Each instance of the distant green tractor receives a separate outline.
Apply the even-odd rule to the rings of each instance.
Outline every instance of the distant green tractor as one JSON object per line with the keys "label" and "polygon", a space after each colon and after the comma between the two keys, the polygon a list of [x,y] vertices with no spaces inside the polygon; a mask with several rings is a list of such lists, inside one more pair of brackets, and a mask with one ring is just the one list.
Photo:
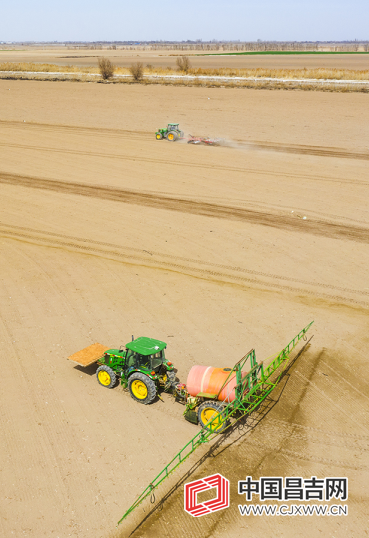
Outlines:
{"label": "distant green tractor", "polygon": [[179,129],[179,124],[177,123],[169,123],[167,127],[168,128],[159,129],[156,133],[156,140],[160,140],[164,138],[170,141],[176,141],[176,140],[184,138],[184,132]]}
{"label": "distant green tractor", "polygon": [[171,393],[176,387],[176,377],[172,363],[165,358],[166,343],[161,341],[145,337],[140,337],[125,345],[125,349],[108,349],[100,344],[94,344],[72,355],[69,359],[84,367],[88,366],[96,362],[99,366],[96,372],[98,383],[107,388],[114,388],[118,377],[122,386],[127,386],[133,399],[145,405],[154,401],[160,389]]}

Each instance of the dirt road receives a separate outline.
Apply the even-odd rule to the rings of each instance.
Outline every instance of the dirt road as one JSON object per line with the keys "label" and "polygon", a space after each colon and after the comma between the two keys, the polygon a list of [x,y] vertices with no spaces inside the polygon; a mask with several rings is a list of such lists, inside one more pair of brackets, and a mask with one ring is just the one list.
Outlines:
{"label": "dirt road", "polygon": [[[134,536],[245,536],[246,532],[268,536],[365,535],[366,519],[369,424],[367,356],[368,278],[368,110],[367,95],[130,86],[19,81],[0,81],[0,334],[3,381],[0,399],[2,435],[0,446],[2,489],[0,532],[2,536],[103,538],[127,535],[139,525]],[[224,440],[212,458],[201,460],[206,448],[184,468],[187,481],[218,471],[231,480],[231,509],[201,518],[192,518],[183,511],[183,487],[179,485],[161,510],[145,520],[150,506],[141,507],[115,534],[114,526],[133,500],[198,429],[182,419],[183,408],[167,397],[147,407],[135,403],[123,389],[106,390],[97,384],[93,368],[82,370],[65,360],[70,354],[96,341],[114,347],[129,341],[132,334],[156,337],[168,343],[168,353],[184,383],[192,365],[230,366],[253,346],[260,361],[280,349],[312,319],[314,337],[309,348],[296,362],[268,414],[253,417],[246,427]],[[298,527],[294,518],[240,517],[237,505],[243,503],[234,486],[246,476],[347,476],[349,480],[349,515],[344,518],[300,518]],[[153,131],[176,119],[187,133],[226,137],[227,147],[201,147],[155,140]]]}

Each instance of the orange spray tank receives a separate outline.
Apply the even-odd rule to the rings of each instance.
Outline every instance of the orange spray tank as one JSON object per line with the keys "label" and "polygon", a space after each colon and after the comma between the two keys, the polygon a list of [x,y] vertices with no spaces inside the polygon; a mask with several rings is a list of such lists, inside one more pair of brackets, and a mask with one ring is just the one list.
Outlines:
{"label": "orange spray tank", "polygon": [[[217,368],[198,365],[194,365],[191,369],[188,375],[186,389],[191,396],[197,396],[199,393],[218,394],[221,388],[222,389],[218,397],[218,400],[228,402],[232,402],[235,398],[235,388],[237,384],[235,371],[229,376],[231,369],[229,368]],[[242,372],[242,378],[246,376],[248,372]]]}

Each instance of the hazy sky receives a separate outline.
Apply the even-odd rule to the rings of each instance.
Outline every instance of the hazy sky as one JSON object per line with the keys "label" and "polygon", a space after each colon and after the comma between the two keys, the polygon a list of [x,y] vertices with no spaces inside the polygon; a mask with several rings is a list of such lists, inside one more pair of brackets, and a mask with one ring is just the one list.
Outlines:
{"label": "hazy sky", "polygon": [[369,0],[243,0],[107,0],[103,1],[89,0],[62,0],[57,2],[50,0],[21,0],[10,2],[0,0],[0,41],[11,41],[32,40],[36,41],[91,40],[184,40],[188,39],[293,40],[324,40],[369,39]]}

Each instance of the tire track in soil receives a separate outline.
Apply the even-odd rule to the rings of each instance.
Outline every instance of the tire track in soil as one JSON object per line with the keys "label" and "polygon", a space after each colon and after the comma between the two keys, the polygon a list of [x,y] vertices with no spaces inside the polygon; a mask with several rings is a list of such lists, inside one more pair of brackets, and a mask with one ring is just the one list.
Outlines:
{"label": "tire track in soil", "polygon": [[[275,143],[271,142],[236,140],[237,144],[247,147],[252,147],[263,150],[270,150],[278,152],[300,154],[324,157],[330,157],[365,160],[369,160],[369,153],[361,152],[355,152],[338,148],[291,144]],[[148,139],[153,140],[153,136],[151,132],[137,131],[95,127],[83,127],[68,125],[47,124],[34,122],[24,123],[19,121],[5,120],[0,120],[0,127],[9,127],[14,126],[29,129],[35,129],[53,131],[71,132],[85,134],[100,134],[109,135],[113,137],[143,139]]]}
{"label": "tire track in soil", "polygon": [[[16,465],[16,460],[21,461],[20,472],[24,471],[26,461],[30,466],[32,454],[38,454],[36,463],[41,464],[41,475],[47,470],[51,479],[44,488],[48,497],[55,506],[60,503],[65,507],[68,503],[68,486],[64,478],[66,462],[57,458],[54,447],[60,442],[59,435],[66,436],[63,440],[69,444],[74,441],[65,425],[61,424],[57,435],[55,430],[55,422],[59,426],[58,413],[61,409],[58,403],[55,392],[44,381],[46,377],[40,368],[36,371],[25,367],[17,351],[17,346],[11,345],[14,351],[13,356],[12,366],[18,373],[27,396],[28,411],[31,425],[34,420],[38,421],[41,426],[38,431],[37,438],[33,439],[28,430],[24,436],[24,440],[28,442],[23,446],[19,442],[14,442],[11,429],[6,438]],[[42,395],[48,401],[53,402],[55,412],[42,406],[40,392],[35,388],[41,380],[43,388]],[[4,327],[11,343],[15,337],[5,318],[0,320]],[[23,500],[31,500],[32,489],[28,491],[22,486],[19,494]],[[30,354],[36,355],[31,342],[27,342]],[[31,482],[26,472],[23,480]],[[8,432],[10,428],[6,427],[4,431]]]}
{"label": "tire track in soil", "polygon": [[292,430],[297,429],[295,428],[313,432],[314,436],[317,433],[325,436],[332,437],[339,437],[352,439],[361,440],[365,441],[369,443],[369,435],[365,436],[365,435],[354,434],[346,432],[345,433],[337,431],[323,430],[319,428],[289,422],[278,419],[273,419],[273,423],[279,424],[284,427],[290,428]]}
{"label": "tire track in soil", "polygon": [[[334,375],[334,376],[338,377],[341,382],[350,387],[350,389],[348,389],[351,394],[352,390],[353,390],[362,397],[368,400],[369,400],[369,396],[363,392],[361,391],[346,379],[341,375],[333,368],[331,366],[324,362],[321,364],[325,366],[324,367],[331,369],[330,370]],[[363,379],[361,379],[361,382],[363,382]]]}
{"label": "tire track in soil", "polygon": [[292,457],[306,461],[327,464],[331,467],[334,466],[341,466],[346,469],[359,470],[369,470],[369,467],[364,465],[357,465],[353,463],[352,459],[347,461],[341,460],[335,460],[330,458],[326,458],[300,451],[299,452],[290,450],[286,448],[281,447],[276,444],[270,443],[258,442],[252,439],[248,439],[247,442],[248,445],[252,445],[265,450],[266,448],[272,452],[278,451],[278,453],[287,455],[287,457]]}
{"label": "tire track in soil", "polygon": [[[369,436],[345,433],[337,431],[333,431],[326,432],[320,429],[301,425],[295,422],[288,423],[277,419],[270,419],[267,425],[260,424],[259,428],[262,433],[264,429],[269,436],[274,436],[276,440],[288,437],[289,440],[298,440],[315,444],[320,444],[325,446],[340,447],[354,450],[359,449],[366,452],[369,451]],[[337,437],[340,437],[340,442],[337,442]]]}
{"label": "tire track in soil", "polygon": [[253,224],[297,232],[301,232],[336,239],[347,240],[364,243],[369,243],[369,228],[313,219],[304,220],[294,217],[236,207],[180,198],[165,196],[158,194],[140,192],[126,189],[82,183],[61,181],[7,173],[0,173],[0,183],[5,184],[56,192],[62,194],[71,194],[154,208],[164,210],[168,210],[201,216],[246,222]]}
{"label": "tire track in soil", "polygon": [[[331,388],[332,392],[336,392],[337,396],[337,401],[341,401],[342,406],[345,401],[345,405],[350,404],[350,408],[356,417],[360,419],[362,423],[365,423],[369,425],[369,407],[367,401],[363,401],[363,396],[366,400],[369,398],[365,395],[362,395],[359,391],[346,382],[344,383],[344,379],[339,374],[335,374],[334,370],[325,363],[321,363],[331,369],[331,374],[325,378],[325,384]],[[362,397],[359,399],[358,393]],[[352,392],[354,388],[355,392]]]}
{"label": "tire track in soil", "polygon": [[72,240],[87,244],[100,245],[114,248],[112,249],[126,250],[139,253],[147,253],[151,256],[157,256],[169,260],[174,259],[191,263],[198,265],[204,265],[212,267],[254,275],[296,283],[315,286],[369,296],[369,292],[347,288],[340,287],[329,284],[315,283],[305,280],[252,270],[247,269],[235,266],[229,266],[222,264],[207,262],[205,264],[199,260],[179,256],[167,255],[160,252],[152,251],[147,251],[140,248],[128,247],[120,245],[77,237],[24,227],[8,225],[0,222],[0,226],[5,227],[7,229],[24,231],[43,236],[47,236]]}
{"label": "tire track in soil", "polygon": [[[70,474],[69,455],[64,458],[59,455],[58,448],[61,444],[67,447],[74,447],[83,464],[89,463],[89,459],[85,452],[85,448],[78,434],[66,424],[72,422],[71,417],[66,415],[58,393],[50,381],[47,370],[40,366],[39,360],[44,364],[44,359],[35,359],[35,363],[25,362],[21,354],[17,352],[17,347],[13,345],[15,358],[12,364],[17,366],[21,373],[21,378],[27,388],[27,397],[32,414],[41,427],[38,433],[36,445],[28,446],[27,453],[23,450],[21,459],[25,460],[34,451],[34,446],[38,447],[38,452],[42,451],[42,470],[52,474],[52,478],[48,486],[48,496],[63,506],[65,510],[73,504],[73,498],[76,494],[71,493],[75,488],[75,481],[79,479]],[[40,264],[22,252],[16,251],[17,255],[27,260],[27,267],[34,265],[42,276],[47,286],[55,293],[59,292],[47,273]],[[0,316],[0,322],[6,329],[10,342],[16,340],[16,331],[12,330],[8,315],[5,319]],[[38,357],[38,351],[31,340],[27,340],[27,353],[33,357]],[[94,480],[88,475],[85,479],[93,490]],[[100,503],[106,505],[104,496],[100,493]],[[64,304],[63,308],[69,310],[69,304]],[[42,402],[50,402],[47,408]],[[59,493],[55,496],[56,486]],[[41,385],[42,389],[37,388]]]}
{"label": "tire track in soil", "polygon": [[87,157],[96,157],[121,160],[126,161],[153,163],[161,165],[166,165],[204,169],[213,171],[218,170],[224,171],[228,173],[250,173],[265,176],[279,177],[293,179],[304,179],[308,181],[330,182],[337,183],[352,184],[360,186],[368,186],[369,182],[357,180],[352,180],[344,178],[329,178],[322,176],[314,176],[303,174],[296,174],[242,167],[229,166],[225,166],[218,164],[208,164],[201,162],[194,162],[155,158],[153,157],[145,157],[141,155],[131,155],[93,152],[71,149],[28,145],[22,144],[13,144],[0,142],[0,146],[17,149],[76,155]]}
{"label": "tire track in soil", "polygon": [[295,375],[299,376],[303,381],[307,383],[315,390],[316,394],[319,394],[322,398],[326,400],[334,407],[341,413],[350,420],[355,423],[360,427],[366,432],[369,433],[369,428],[354,416],[346,412],[347,403],[349,403],[345,397],[340,394],[338,397],[336,392],[335,401],[331,398],[315,383],[309,379],[303,374],[299,371],[295,369]]}
{"label": "tire track in soil", "polygon": [[[356,304],[367,308],[369,303],[346,296],[329,294],[321,292],[319,288],[335,290],[361,296],[368,296],[369,292],[340,287],[322,283],[316,283],[250,270],[243,268],[229,266],[185,258],[150,252],[140,249],[89,240],[26,228],[7,225],[0,222],[0,235],[12,239],[59,248],[71,249],[80,252],[135,265],[139,265],[151,268],[170,270],[195,277],[224,282],[233,282],[243,285],[251,285],[274,290],[281,290],[299,294],[316,296],[336,302],[346,302]],[[314,290],[276,283],[277,279],[291,283],[303,284],[317,288]],[[260,276],[270,280],[265,281],[259,278],[251,278],[251,275],[255,277]],[[239,276],[239,273],[249,274],[250,277]],[[174,259],[188,264],[173,263]],[[72,241],[63,241],[58,238],[72,239]],[[216,271],[212,268],[223,269],[227,271]],[[107,248],[96,248],[102,246]]]}
{"label": "tire track in soil", "polygon": [[26,123],[22,121],[4,120],[0,120],[0,128],[6,128],[19,127],[23,130],[44,131],[48,132],[73,133],[81,134],[84,136],[89,134],[93,136],[98,135],[103,135],[103,137],[109,136],[112,138],[120,138],[132,140],[133,139],[148,139],[153,140],[153,136],[152,132],[135,131],[98,127],[92,127],[55,124],[40,123],[31,121]]}
{"label": "tire track in soil", "polygon": [[251,147],[260,149],[271,150],[277,152],[290,153],[316,156],[323,157],[328,157],[352,159],[369,160],[369,153],[358,153],[336,148],[323,147],[304,145],[291,145],[279,143],[265,142],[250,142]]}

